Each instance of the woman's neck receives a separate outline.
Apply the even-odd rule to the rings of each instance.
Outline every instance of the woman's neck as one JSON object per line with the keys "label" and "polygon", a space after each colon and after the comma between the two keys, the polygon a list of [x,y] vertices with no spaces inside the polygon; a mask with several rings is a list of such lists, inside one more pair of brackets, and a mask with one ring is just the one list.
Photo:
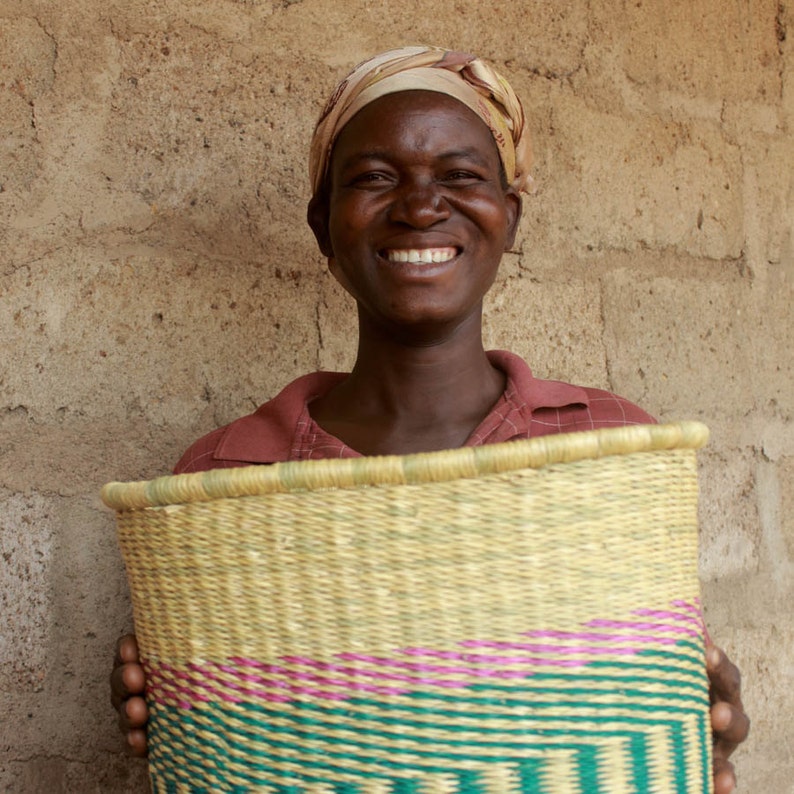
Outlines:
{"label": "woman's neck", "polygon": [[485,353],[478,328],[476,333],[459,333],[421,344],[400,342],[369,333],[361,336],[355,365],[349,377],[310,406],[311,415],[322,428],[363,454],[399,454],[462,446],[504,392],[505,381],[504,374],[492,366]]}

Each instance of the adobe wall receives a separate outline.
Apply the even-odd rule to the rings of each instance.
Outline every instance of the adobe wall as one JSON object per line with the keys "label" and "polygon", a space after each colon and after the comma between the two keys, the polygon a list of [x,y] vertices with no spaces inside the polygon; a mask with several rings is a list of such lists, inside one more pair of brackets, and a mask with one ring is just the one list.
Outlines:
{"label": "adobe wall", "polygon": [[790,0],[631,0],[420,4],[414,0],[71,0],[0,0],[0,350],[0,693],[0,790],[12,792],[129,792],[146,790],[143,766],[123,757],[106,684],[114,639],[132,625],[111,513],[99,503],[99,489],[107,479],[143,479],[165,472],[195,437],[254,408],[300,372],[349,366],[352,352],[352,308],[325,270],[304,220],[307,144],[314,119],[335,79],[354,63],[389,46],[422,41],[477,52],[499,65],[525,99],[536,148],[535,184],[514,251],[507,255],[486,311],[487,342],[525,355],[539,375],[609,388],[643,405],[661,419],[701,418],[714,434],[702,459],[702,574],[707,618],[714,636],[741,666],[753,732],[737,759],[743,792],[794,792],[794,419],[792,299],[794,295],[794,90]]}

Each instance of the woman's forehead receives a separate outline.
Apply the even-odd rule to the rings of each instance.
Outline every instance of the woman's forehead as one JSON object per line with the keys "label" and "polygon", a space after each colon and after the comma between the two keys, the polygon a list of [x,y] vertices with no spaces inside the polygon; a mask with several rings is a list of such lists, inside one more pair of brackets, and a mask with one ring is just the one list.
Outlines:
{"label": "woman's forehead", "polygon": [[485,160],[499,164],[499,156],[497,146],[487,125],[467,106],[450,96],[432,91],[411,90],[382,96],[361,109],[341,130],[334,146],[331,158],[332,167],[352,156],[372,154],[421,147],[433,147],[439,152],[478,151]]}

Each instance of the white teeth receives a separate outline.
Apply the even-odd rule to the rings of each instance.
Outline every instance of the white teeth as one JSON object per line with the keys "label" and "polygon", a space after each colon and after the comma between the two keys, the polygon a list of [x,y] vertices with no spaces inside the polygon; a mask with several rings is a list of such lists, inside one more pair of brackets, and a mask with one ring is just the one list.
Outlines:
{"label": "white teeth", "polygon": [[391,262],[420,263],[424,264],[435,263],[443,263],[453,258],[456,254],[455,248],[434,248],[432,249],[390,249],[386,251],[386,258]]}

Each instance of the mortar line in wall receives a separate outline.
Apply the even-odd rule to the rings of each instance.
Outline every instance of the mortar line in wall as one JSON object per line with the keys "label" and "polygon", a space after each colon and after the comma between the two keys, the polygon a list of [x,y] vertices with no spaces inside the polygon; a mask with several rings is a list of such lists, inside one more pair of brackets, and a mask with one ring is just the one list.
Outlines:
{"label": "mortar line in wall", "polygon": [[601,345],[605,371],[608,385],[610,390],[614,392],[614,385],[612,376],[611,363],[605,338],[606,336],[607,320],[605,310],[604,292],[605,287],[603,278],[598,278],[598,285],[599,314],[601,326]]}
{"label": "mortar line in wall", "polygon": [[322,369],[321,362],[322,353],[325,347],[325,341],[322,329],[320,310],[321,304],[325,304],[324,299],[320,298],[315,304],[314,310],[315,318],[315,327],[317,335],[317,351],[315,359],[315,369],[319,370]]}

